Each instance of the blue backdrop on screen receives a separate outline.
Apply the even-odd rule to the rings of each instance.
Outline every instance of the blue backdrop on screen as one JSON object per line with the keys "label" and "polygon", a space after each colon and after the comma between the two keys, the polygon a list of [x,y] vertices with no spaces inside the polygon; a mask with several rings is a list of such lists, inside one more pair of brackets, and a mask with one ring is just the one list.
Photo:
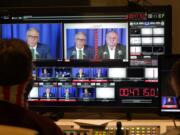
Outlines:
{"label": "blue backdrop on screen", "polygon": [[60,87],[59,90],[59,95],[60,93],[59,97],[62,98],[66,97],[65,96],[65,92],[66,94],[65,90],[68,89],[69,91],[69,97],[71,98],[76,97],[76,88],[72,87],[64,88],[66,87]]}
{"label": "blue backdrop on screen", "polygon": [[[83,69],[84,77],[91,77],[92,75],[91,76],[91,72],[90,68],[81,68]],[[78,73],[80,68],[73,68],[72,71],[72,76],[76,78],[77,76],[78,78]]]}
{"label": "blue backdrop on screen", "polygon": [[[49,88],[47,87],[39,87],[39,97],[43,97],[43,94],[46,93],[46,88]],[[54,94],[55,94],[55,97],[57,97],[57,87],[50,87],[50,91]]]}
{"label": "blue backdrop on screen", "polygon": [[0,38],[16,38],[21,39],[25,41],[26,41],[26,33],[29,28],[36,28],[40,33],[39,42],[48,46],[49,49],[50,47],[50,52],[52,57],[54,58],[58,58],[62,59],[62,39],[62,25],[60,24],[2,24],[2,37]]}
{"label": "blue backdrop on screen", "polygon": [[90,29],[67,29],[66,34],[66,39],[65,39],[67,44],[67,48],[71,48],[71,47],[75,46],[75,34],[79,32],[84,32],[86,35],[86,45],[93,47],[94,47],[95,43],[95,31],[97,31],[98,35],[98,46],[105,45],[106,41],[106,33],[109,31],[114,31],[118,33],[119,40],[118,43],[123,44],[121,45],[127,46],[126,43],[127,38],[126,35],[127,29],[125,28],[121,28],[109,29],[103,28],[105,29],[92,29],[88,28]]}
{"label": "blue backdrop on screen", "polygon": [[107,68],[96,68],[92,68],[93,71],[92,72],[93,77],[97,77],[97,75],[98,69],[101,69],[101,76],[103,77],[107,77]]}

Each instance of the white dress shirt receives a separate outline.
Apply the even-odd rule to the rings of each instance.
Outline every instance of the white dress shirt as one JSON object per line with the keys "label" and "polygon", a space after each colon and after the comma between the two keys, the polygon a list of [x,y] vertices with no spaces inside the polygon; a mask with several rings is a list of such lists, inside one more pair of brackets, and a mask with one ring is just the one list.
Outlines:
{"label": "white dress shirt", "polygon": [[80,49],[76,47],[76,53],[77,51],[76,55],[77,53],[76,57],[77,55],[77,59],[80,59],[79,52],[81,49],[82,53],[82,59],[84,56],[83,57],[84,52],[84,48],[82,48]]}
{"label": "white dress shirt", "polygon": [[115,48],[116,50],[115,46],[113,49],[111,49],[108,47],[110,59],[115,59]]}

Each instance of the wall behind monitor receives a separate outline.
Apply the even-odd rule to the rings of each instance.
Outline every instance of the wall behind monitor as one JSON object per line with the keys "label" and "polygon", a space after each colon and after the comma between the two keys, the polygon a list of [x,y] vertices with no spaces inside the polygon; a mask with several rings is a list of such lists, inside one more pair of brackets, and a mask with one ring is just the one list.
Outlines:
{"label": "wall behind monitor", "polygon": [[[172,7],[172,32],[173,35],[172,39],[173,37],[172,46],[172,50],[173,54],[180,54],[180,39],[179,41],[180,35],[180,14],[179,16],[180,10],[180,0],[144,0],[149,2],[153,4],[151,5],[171,5]],[[91,6],[123,6],[127,5],[127,0],[91,0]]]}

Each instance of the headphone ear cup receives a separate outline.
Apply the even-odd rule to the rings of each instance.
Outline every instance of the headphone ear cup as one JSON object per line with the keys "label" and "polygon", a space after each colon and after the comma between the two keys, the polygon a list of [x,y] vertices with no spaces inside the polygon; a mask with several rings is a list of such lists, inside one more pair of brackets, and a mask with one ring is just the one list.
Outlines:
{"label": "headphone ear cup", "polygon": [[26,100],[27,99],[30,92],[34,84],[34,80],[32,79],[30,80],[29,80],[25,90],[24,96]]}

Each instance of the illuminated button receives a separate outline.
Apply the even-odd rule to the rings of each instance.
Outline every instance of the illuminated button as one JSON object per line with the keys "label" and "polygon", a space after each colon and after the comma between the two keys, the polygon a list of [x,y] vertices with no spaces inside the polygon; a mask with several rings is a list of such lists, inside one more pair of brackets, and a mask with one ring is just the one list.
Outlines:
{"label": "illuminated button", "polygon": [[154,128],[153,126],[152,130],[156,130],[155,126]]}
{"label": "illuminated button", "polygon": [[143,131],[140,132],[145,133],[144,129]]}
{"label": "illuminated button", "polygon": [[149,131],[148,129],[147,133],[151,133],[150,129]]}
{"label": "illuminated button", "polygon": [[131,128],[131,130],[134,130],[136,128]]}
{"label": "illuminated button", "polygon": [[140,130],[139,126],[138,128],[137,126],[136,130]]}
{"label": "illuminated button", "polygon": [[141,131],[137,131],[135,132],[139,134],[140,132]]}
{"label": "illuminated button", "polygon": [[143,127],[140,129],[145,130],[145,128]]}
{"label": "illuminated button", "polygon": [[150,130],[150,128],[147,128],[147,130]]}

